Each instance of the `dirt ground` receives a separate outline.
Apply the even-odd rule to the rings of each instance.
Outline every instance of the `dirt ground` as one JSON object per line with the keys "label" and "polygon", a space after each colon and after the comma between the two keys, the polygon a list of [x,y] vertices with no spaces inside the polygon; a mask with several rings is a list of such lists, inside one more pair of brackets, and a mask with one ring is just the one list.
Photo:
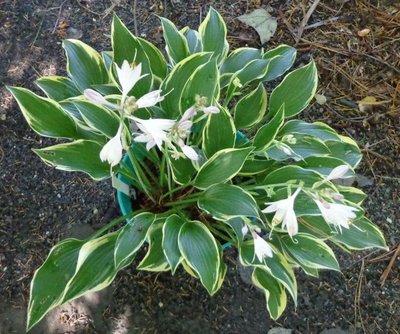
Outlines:
{"label": "dirt ground", "polygon": [[[226,258],[229,268],[225,285],[215,297],[209,297],[199,283],[180,271],[173,277],[166,273],[158,274],[136,271],[134,267],[119,274],[110,288],[91,304],[97,310],[97,316],[86,313],[77,307],[59,308],[44,321],[60,324],[62,330],[42,324],[37,333],[265,333],[272,327],[290,328],[295,333],[317,333],[330,328],[357,333],[400,333],[400,268],[396,252],[400,247],[399,202],[400,56],[400,7],[397,1],[321,0],[307,22],[302,22],[312,1],[289,0],[285,1],[234,0],[226,1],[61,0],[0,0],[0,302],[0,333],[21,333],[29,292],[29,284],[34,271],[44,260],[52,245],[69,235],[83,236],[118,215],[113,189],[106,183],[95,183],[83,174],[57,171],[43,164],[31,149],[45,146],[55,141],[41,138],[30,130],[4,85],[23,86],[37,91],[32,82],[41,75],[65,75],[65,58],[61,46],[62,38],[78,38],[99,50],[110,49],[110,21],[114,10],[133,31],[162,47],[162,34],[156,14],[170,18],[181,28],[188,24],[195,29],[211,5],[220,11],[227,22],[231,47],[247,46],[261,47],[257,34],[253,29],[239,22],[236,17],[259,7],[266,8],[278,21],[278,29],[271,41],[262,46],[267,49],[282,43],[298,46],[297,66],[312,57],[316,60],[320,77],[319,92],[329,99],[325,105],[314,104],[302,115],[304,119],[325,121],[340,132],[358,140],[365,156],[355,181],[369,196],[365,206],[369,216],[384,232],[390,251],[370,251],[347,254],[337,250],[343,273],[323,272],[319,278],[309,278],[298,271],[299,299],[297,310],[291,304],[277,323],[268,319],[262,294],[246,283],[246,274],[238,269],[235,250],[227,251]],[[359,100],[375,98],[374,106],[359,108]]]}

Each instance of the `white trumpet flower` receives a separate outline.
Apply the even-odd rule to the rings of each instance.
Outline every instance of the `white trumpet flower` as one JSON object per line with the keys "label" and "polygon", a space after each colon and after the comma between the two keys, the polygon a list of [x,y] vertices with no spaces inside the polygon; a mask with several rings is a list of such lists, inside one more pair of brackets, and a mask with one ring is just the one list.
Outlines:
{"label": "white trumpet flower", "polygon": [[116,165],[120,162],[122,158],[123,148],[122,144],[121,137],[123,126],[124,125],[120,124],[116,135],[107,142],[103,147],[100,153],[100,158],[102,162],[107,161],[112,167]]}
{"label": "white trumpet flower", "polygon": [[128,117],[135,121],[138,127],[143,133],[133,139],[138,142],[146,143],[146,149],[149,150],[156,145],[160,150],[162,147],[162,143],[168,141],[167,132],[175,125],[176,121],[168,119],[151,119],[145,120],[139,119],[135,117]]}
{"label": "white trumpet flower", "polygon": [[116,69],[120,85],[121,85],[122,93],[122,97],[121,101],[123,102],[127,96],[130,91],[140,79],[147,75],[148,74],[142,75],[141,74],[142,66],[139,64],[133,68],[132,68],[127,60],[124,60],[121,67],[116,66]]}
{"label": "white trumpet flower", "polygon": [[262,262],[265,257],[272,257],[273,255],[273,251],[271,247],[263,238],[259,236],[256,232],[252,231],[251,233],[253,237],[254,241],[254,250],[255,254],[260,262]]}
{"label": "white trumpet flower", "polygon": [[301,190],[301,188],[297,188],[297,190],[292,195],[285,199],[268,203],[264,203],[269,206],[262,210],[263,213],[269,213],[276,212],[274,216],[272,221],[272,225],[279,225],[282,221],[282,228],[287,228],[289,236],[292,237],[298,233],[298,224],[296,216],[294,209],[294,203],[295,199]]}
{"label": "white trumpet flower", "polygon": [[330,203],[323,201],[318,200],[314,200],[318,207],[321,212],[322,216],[326,222],[335,226],[341,233],[341,228],[343,227],[347,229],[349,228],[349,224],[356,216],[355,212],[359,211],[356,208],[342,204],[334,203]]}

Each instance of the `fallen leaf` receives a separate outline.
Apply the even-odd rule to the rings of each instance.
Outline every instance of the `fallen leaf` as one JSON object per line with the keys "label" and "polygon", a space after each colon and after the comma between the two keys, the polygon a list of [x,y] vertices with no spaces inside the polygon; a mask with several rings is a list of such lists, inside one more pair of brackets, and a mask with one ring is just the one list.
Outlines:
{"label": "fallen leaf", "polygon": [[260,8],[255,10],[251,13],[239,16],[238,19],[242,22],[254,28],[257,32],[260,38],[262,44],[268,42],[275,32],[277,27],[277,22],[276,18],[272,17],[265,9]]}

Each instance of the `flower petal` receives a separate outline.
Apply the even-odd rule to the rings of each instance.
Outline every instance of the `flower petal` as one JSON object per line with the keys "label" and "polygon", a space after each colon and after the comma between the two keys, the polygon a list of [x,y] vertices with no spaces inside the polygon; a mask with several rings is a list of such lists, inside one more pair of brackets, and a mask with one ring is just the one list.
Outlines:
{"label": "flower petal", "polygon": [[333,169],[330,173],[326,178],[327,181],[343,178],[346,173],[350,170],[350,167],[347,165],[340,165]]}
{"label": "flower petal", "polygon": [[199,157],[196,151],[191,147],[187,145],[184,145],[180,147],[182,151],[185,155],[187,157],[191,160],[196,161],[200,158]]}
{"label": "flower petal", "polygon": [[273,255],[272,249],[270,245],[261,237],[256,233],[252,231],[252,235],[254,240],[254,248],[255,254],[260,262],[263,262],[264,257],[272,257]]}
{"label": "flower petal", "polygon": [[133,68],[132,68],[127,60],[124,60],[122,65],[120,69],[117,65],[116,68],[118,77],[122,90],[122,95],[123,95],[122,99],[123,101],[130,91],[139,80],[145,76],[145,75],[141,76],[141,71],[142,69],[141,64],[139,64]]}
{"label": "flower petal", "polygon": [[[128,118],[133,119],[136,123],[138,127],[143,133],[134,139],[135,141],[146,142],[152,142],[145,147],[153,147],[154,143],[161,149],[163,141],[167,141],[167,132],[175,125],[176,121],[168,119],[153,119],[143,120],[132,116],[128,116]],[[140,138],[139,140],[136,138]]]}
{"label": "flower petal", "polygon": [[244,225],[241,230],[243,237],[248,233],[249,229],[247,225]]}
{"label": "flower petal", "polygon": [[298,233],[298,224],[296,215],[294,211],[292,210],[288,210],[284,218],[283,225],[285,225],[287,229],[289,236],[292,237]]}
{"label": "flower petal", "polygon": [[355,213],[359,210],[356,208],[342,204],[334,203],[326,203],[329,205],[326,205],[322,202],[318,200],[314,200],[318,207],[325,221],[329,224],[333,225],[341,231],[341,227],[348,228],[350,221],[357,217]]}
{"label": "flower petal", "polygon": [[107,161],[112,167],[116,165],[121,161],[123,149],[121,140],[122,126],[123,125],[120,125],[116,135],[112,138],[105,144],[100,152],[100,158],[102,162]]}
{"label": "flower petal", "polygon": [[188,120],[197,114],[197,111],[195,107],[193,106],[189,108],[184,112],[184,113],[180,121],[180,122],[184,122],[184,121]]}
{"label": "flower petal", "polygon": [[92,89],[85,89],[84,92],[84,96],[90,101],[97,104],[101,104],[102,105],[107,103],[107,101],[101,94],[96,91]]}
{"label": "flower petal", "polygon": [[203,108],[203,112],[206,114],[215,114],[220,112],[220,109],[218,107],[212,106],[207,107]]}
{"label": "flower petal", "polygon": [[190,131],[191,128],[193,124],[193,122],[189,120],[184,120],[186,121],[179,121],[178,126],[180,130],[185,131]]}
{"label": "flower petal", "polygon": [[136,101],[136,104],[138,108],[142,108],[151,107],[155,105],[159,102],[163,100],[164,100],[164,96],[161,96],[161,90],[156,90],[146,94],[140,98]]}

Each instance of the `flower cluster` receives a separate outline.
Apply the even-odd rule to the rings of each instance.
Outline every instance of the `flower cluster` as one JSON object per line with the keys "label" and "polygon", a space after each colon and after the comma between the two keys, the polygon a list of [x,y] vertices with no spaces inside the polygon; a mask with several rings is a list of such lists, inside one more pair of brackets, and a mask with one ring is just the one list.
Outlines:
{"label": "flower cluster", "polygon": [[[359,211],[358,209],[341,203],[337,203],[337,201],[343,201],[344,197],[340,194],[324,190],[321,191],[317,190],[312,193],[308,189],[307,193],[310,194],[320,211],[322,216],[327,223],[333,225],[334,228],[342,232],[342,227],[349,229],[351,221],[356,218],[355,212]],[[287,198],[273,202],[265,203],[267,207],[261,211],[266,214],[275,213],[271,221],[272,226],[274,227],[280,224],[282,229],[286,229],[289,236],[293,238],[299,231],[297,216],[294,208],[295,204],[295,200],[302,190],[301,186],[296,189],[294,193]],[[272,249],[266,241],[256,233],[257,227],[255,230],[251,230],[251,234],[254,240],[255,254],[260,261],[266,257],[272,257],[273,253]],[[317,188],[326,182],[342,178],[350,169],[348,165],[340,165],[332,170],[330,174],[321,181],[316,183],[313,188]],[[242,230],[243,235],[246,235],[250,228],[246,224]],[[329,202],[322,197],[328,197],[331,201]]]}
{"label": "flower cluster", "polygon": [[[124,123],[126,119],[131,120],[140,132],[135,133],[134,141],[146,144],[146,149],[149,150],[156,146],[162,151],[163,142],[171,152],[171,156],[175,159],[182,157],[190,158],[190,160],[197,161],[199,157],[194,148],[186,144],[186,140],[189,138],[193,123],[192,118],[202,111],[205,115],[219,113],[219,108],[214,106],[205,106],[207,100],[201,97],[197,96],[195,105],[186,110],[181,119],[177,120],[157,118],[141,119],[134,116],[134,112],[138,109],[152,107],[163,101],[164,97],[161,94],[161,90],[154,90],[137,99],[133,96],[128,96],[129,93],[140,79],[146,76],[146,74],[142,75],[142,68],[141,64],[131,67],[127,60],[124,60],[121,68],[116,66],[120,87],[122,94],[119,106],[108,101],[100,94],[92,89],[85,89],[84,94],[89,101],[120,111],[120,124],[116,135],[109,140],[104,146],[100,153],[100,157],[102,161],[107,161],[112,167],[118,165],[123,156],[123,139]],[[176,148],[179,147],[180,151]]]}

